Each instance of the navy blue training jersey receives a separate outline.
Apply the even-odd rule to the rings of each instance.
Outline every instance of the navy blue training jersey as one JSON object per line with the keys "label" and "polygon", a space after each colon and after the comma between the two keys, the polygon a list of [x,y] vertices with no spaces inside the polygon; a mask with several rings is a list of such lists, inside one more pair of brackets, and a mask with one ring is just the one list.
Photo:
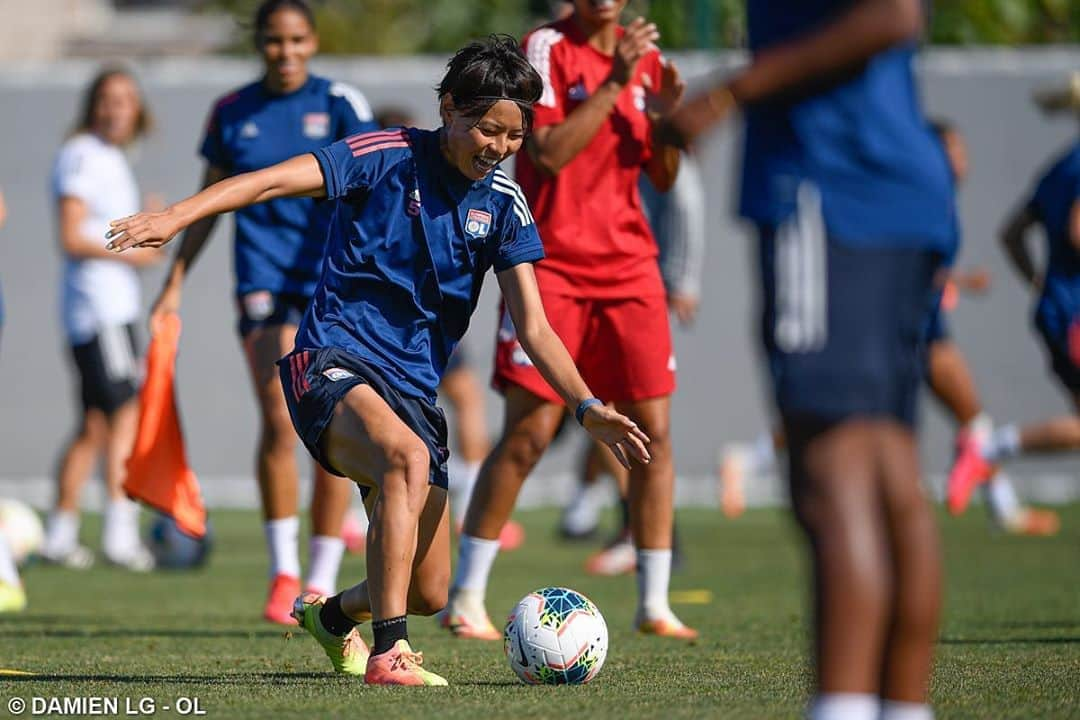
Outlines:
{"label": "navy blue training jersey", "polygon": [[[811,185],[817,190],[803,197],[820,197],[820,210],[830,239],[850,246],[931,249],[951,257],[957,246],[952,180],[944,152],[922,114],[912,73],[913,45],[887,50],[832,84],[748,108],[740,214],[760,224],[776,226],[791,218],[797,208],[800,188]],[[814,31],[852,6],[852,0],[747,0],[750,46],[755,53]]]}
{"label": "navy blue training jersey", "polygon": [[333,214],[322,277],[296,337],[296,349],[340,348],[354,354],[383,372],[387,381],[404,394],[433,401],[449,357],[468,327],[488,268],[500,272],[515,265],[540,260],[544,251],[522,191],[499,168],[475,183],[448,163],[440,151],[439,132],[399,128],[357,135],[316,151]]}
{"label": "navy blue training jersey", "polygon": [[1048,244],[1047,263],[1039,309],[1043,322],[1056,326],[1062,332],[1074,316],[1080,315],[1080,253],[1073,245],[1070,235],[1070,217],[1073,206],[1080,201],[1080,140],[1052,165],[1039,181],[1029,206],[1044,227]]}
{"label": "navy blue training jersey", "polygon": [[[260,80],[222,98],[213,108],[200,152],[208,163],[232,175],[257,170],[314,150],[352,134],[376,129],[369,106],[361,93],[350,86],[312,75],[301,89],[282,95],[269,92]],[[320,275],[328,220],[327,210],[308,198],[279,198],[236,211],[235,215],[234,266],[237,296],[257,290],[310,296]]]}

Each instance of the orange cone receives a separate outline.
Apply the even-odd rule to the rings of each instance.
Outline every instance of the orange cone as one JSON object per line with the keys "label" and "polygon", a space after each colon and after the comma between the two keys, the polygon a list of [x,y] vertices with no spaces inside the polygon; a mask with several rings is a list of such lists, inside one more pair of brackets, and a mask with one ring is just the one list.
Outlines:
{"label": "orange cone", "polygon": [[147,355],[147,374],[140,393],[140,416],[133,452],[126,462],[127,477],[123,487],[128,496],[171,516],[182,531],[196,538],[202,538],[206,532],[206,514],[196,476],[188,465],[174,392],[175,362],[181,326],[179,315],[171,314],[164,317],[154,328]]}

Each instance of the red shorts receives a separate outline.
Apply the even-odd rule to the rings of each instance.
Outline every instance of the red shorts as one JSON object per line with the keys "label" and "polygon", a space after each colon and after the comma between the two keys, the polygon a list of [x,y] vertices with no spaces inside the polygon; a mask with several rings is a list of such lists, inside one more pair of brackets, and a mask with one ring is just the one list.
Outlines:
{"label": "red shorts", "polygon": [[[549,323],[566,347],[588,386],[596,396],[607,402],[632,402],[671,395],[675,388],[675,365],[666,300],[663,296],[619,299],[586,299],[540,292]],[[501,392],[509,385],[517,385],[546,400],[562,404],[562,399],[546,382],[521,348],[508,313],[503,306],[497,340],[492,386]]]}

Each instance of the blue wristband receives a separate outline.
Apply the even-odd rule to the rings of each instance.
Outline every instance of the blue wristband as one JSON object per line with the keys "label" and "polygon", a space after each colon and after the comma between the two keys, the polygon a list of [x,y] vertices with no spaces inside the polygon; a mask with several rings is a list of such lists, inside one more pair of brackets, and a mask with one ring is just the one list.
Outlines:
{"label": "blue wristband", "polygon": [[603,402],[597,398],[593,397],[584,400],[579,404],[575,412],[575,416],[579,424],[583,426],[583,421],[584,415],[588,408],[597,405],[603,405]]}

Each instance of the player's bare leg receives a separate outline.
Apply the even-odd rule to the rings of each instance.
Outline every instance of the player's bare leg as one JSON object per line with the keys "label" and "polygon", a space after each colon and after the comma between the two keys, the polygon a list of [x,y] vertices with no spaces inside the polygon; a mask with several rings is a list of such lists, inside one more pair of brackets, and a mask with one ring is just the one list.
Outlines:
{"label": "player's bare leg", "polygon": [[789,475],[794,512],[809,541],[814,581],[814,662],[818,695],[855,695],[875,703],[880,690],[883,656],[889,623],[890,593],[893,583],[887,524],[880,485],[881,461],[877,448],[881,434],[880,423],[869,421],[850,422],[829,426],[811,419],[788,419],[785,423],[789,445]]}
{"label": "player's bare leg", "polygon": [[143,544],[139,536],[138,519],[139,506],[127,497],[123,490],[123,483],[126,476],[125,463],[131,453],[138,425],[139,408],[137,400],[133,398],[117,409],[107,418],[108,430],[105,448],[105,479],[108,498],[103,520],[102,548],[105,556],[111,563],[133,570],[143,572],[151,570],[155,565],[153,557]]}
{"label": "player's bare leg", "polygon": [[670,609],[667,598],[671,571],[674,512],[674,464],[670,432],[670,396],[629,403],[616,403],[616,409],[634,421],[651,439],[649,450],[652,460],[646,465],[635,463],[631,466],[627,496],[630,512],[630,528],[636,549],[639,597],[635,623],[640,632],[684,639],[697,638],[697,632],[683,625]]}
{"label": "player's bare leg", "polygon": [[[415,589],[413,604],[426,615],[436,611],[445,603],[448,580],[448,523],[445,491],[430,487],[430,457],[426,446],[371,387],[358,384],[341,401],[323,437],[328,459],[355,481],[378,488],[371,504],[368,546],[368,581],[365,587],[375,638],[364,679],[375,684],[445,684],[445,680],[419,667],[423,659],[409,647],[406,621],[414,573],[414,561],[430,559],[432,564]],[[362,616],[365,610],[354,594],[352,604],[347,599],[341,611]],[[420,528],[422,516],[426,518],[428,545],[421,542],[425,535]]]}
{"label": "player's bare leg", "polygon": [[927,703],[931,670],[940,614],[942,574],[939,537],[933,515],[919,480],[921,475],[915,436],[905,428],[895,424],[879,434],[880,459],[879,463],[894,577],[892,587],[891,617],[886,644],[880,694],[883,700],[921,705]]}
{"label": "player's bare leg", "polygon": [[928,350],[928,383],[933,393],[956,420],[960,427],[968,426],[982,411],[982,407],[972,374],[962,353],[953,341],[941,340],[930,344]]}
{"label": "player's bare leg", "polygon": [[70,567],[85,569],[93,564],[93,555],[91,551],[78,543],[80,500],[82,489],[104,451],[108,433],[108,422],[104,413],[97,409],[89,409],[84,414],[79,428],[61,456],[57,476],[57,497],[55,505],[47,520],[45,538],[41,556],[48,561],[63,564]]}
{"label": "player's bare leg", "polygon": [[459,552],[459,560],[448,606],[442,616],[442,625],[459,637],[494,640],[501,640],[501,634],[493,627],[484,607],[484,599],[489,573],[499,549],[498,535],[512,512],[522,485],[553,439],[564,410],[561,406],[548,402],[519,387],[509,387],[505,395],[504,433],[482,467],[466,514]]}

